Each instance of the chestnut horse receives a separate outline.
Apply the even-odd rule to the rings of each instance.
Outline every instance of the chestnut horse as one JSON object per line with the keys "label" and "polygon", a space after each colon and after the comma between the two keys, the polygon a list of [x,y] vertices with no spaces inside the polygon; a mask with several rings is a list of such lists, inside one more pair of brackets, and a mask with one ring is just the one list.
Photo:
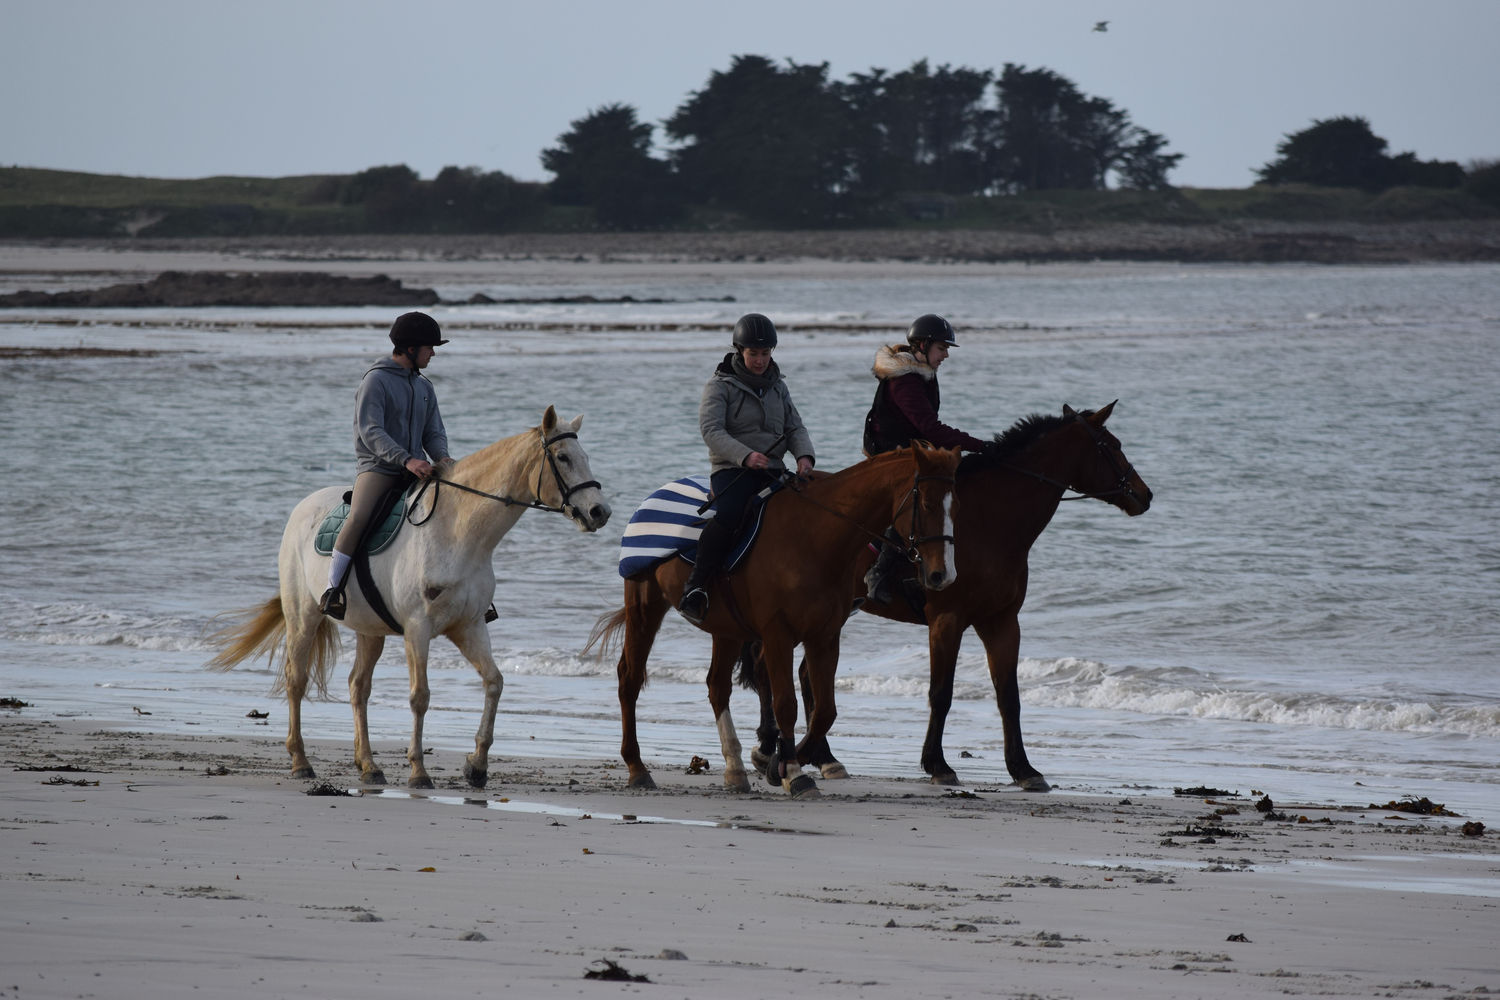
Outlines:
{"label": "chestnut horse", "polygon": [[[1026,595],[1029,550],[1051,520],[1061,500],[1097,498],[1135,517],[1149,509],[1153,495],[1124,455],[1119,442],[1104,426],[1116,403],[1099,410],[1078,412],[1064,405],[1062,417],[1033,415],[1019,421],[1001,436],[994,456],[966,455],[958,472],[957,583],[927,597],[924,618],[903,595],[884,605],[865,600],[860,610],[891,620],[928,626],[930,660],[929,721],[920,761],[935,784],[959,785],[958,777],[945,758],[942,745],[945,722],[952,701],[957,657],[963,634],[972,626],[984,645],[1002,719],[1006,766],[1014,782],[1027,791],[1048,791],[1049,783],[1028,761],[1022,738],[1017,674],[1020,634],[1018,616]],[[761,691],[760,745],[751,755],[758,768],[776,741],[777,718],[770,713],[751,650],[741,662],[742,681]],[[801,749],[800,763],[817,765],[826,778],[847,776],[825,740],[810,737]],[[854,566],[850,585],[856,601],[865,597],[863,577],[875,554],[867,550]],[[803,679],[803,694],[812,712],[820,691]],[[1080,496],[1063,496],[1069,488]]]}
{"label": "chestnut horse", "polygon": [[[750,784],[729,712],[734,664],[744,643],[758,640],[765,655],[767,708],[786,737],[772,747],[765,777],[794,797],[816,797],[816,783],[796,764],[810,742],[821,745],[835,718],[834,683],[841,630],[850,613],[848,571],[858,554],[893,524],[909,539],[908,549],[923,587],[935,594],[954,580],[952,491],[959,453],[918,443],[779,491],[767,501],[757,542],[736,570],[712,583],[710,612],[699,627],[713,636],[712,657],[707,679],[709,699],[718,728],[725,762],[724,782],[733,791],[749,791]],[[600,642],[603,654],[622,628],[624,640],[617,668],[622,721],[622,757],[629,767],[629,787],[655,787],[642,760],[636,730],[636,701],[647,678],[646,662],[665,613],[679,600],[690,568],[682,558],[669,558],[624,580],[624,607],[599,619],[584,650]],[[802,746],[792,744],[798,709],[792,662],[794,646],[804,646],[806,676],[815,696]]]}
{"label": "chestnut horse", "polygon": [[[427,664],[430,641],[438,635],[447,636],[481,675],[485,699],[473,754],[465,758],[464,775],[473,787],[484,787],[503,678],[493,658],[485,617],[494,595],[493,550],[526,510],[533,508],[565,514],[586,532],[597,531],[611,515],[577,435],[582,416],[564,423],[549,405],[539,426],[496,442],[463,459],[424,486],[405,514],[408,522],[384,551],[369,557],[371,575],[393,621],[401,626],[409,674],[413,731],[407,754],[410,788],[433,788],[423,763],[422,730],[429,699]],[[279,557],[279,592],[262,605],[238,613],[239,621],[211,637],[221,651],[208,665],[221,671],[262,653],[281,665],[273,690],[285,691],[288,703],[288,746],[294,778],[313,778],[300,731],[301,704],[311,682],[322,694],[339,649],[337,623],[357,633],[356,652],[348,683],[354,717],[355,757],[364,784],[385,784],[385,776],[374,760],[368,736],[367,708],[374,666],[393,630],[356,585],[349,588],[347,617],[340,624],[319,613],[319,596],[327,585],[328,557],[316,554],[313,538],[325,516],[340,502],[342,488],[329,487],[309,495],[295,507],[284,530]]]}

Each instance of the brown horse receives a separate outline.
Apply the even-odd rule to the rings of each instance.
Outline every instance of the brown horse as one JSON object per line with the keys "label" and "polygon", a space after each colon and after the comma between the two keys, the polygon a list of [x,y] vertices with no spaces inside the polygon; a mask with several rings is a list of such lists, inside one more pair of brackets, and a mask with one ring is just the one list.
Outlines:
{"label": "brown horse", "polygon": [[[928,626],[930,654],[929,721],[920,764],[935,784],[956,785],[959,779],[944,757],[942,743],[945,721],[952,701],[957,657],[963,633],[972,626],[984,645],[1002,719],[1006,766],[1014,782],[1029,791],[1049,791],[1047,780],[1028,762],[1021,731],[1017,670],[1020,634],[1018,615],[1026,596],[1029,550],[1050,522],[1062,499],[1098,498],[1135,517],[1149,509],[1153,494],[1124,456],[1119,442],[1104,426],[1115,404],[1080,413],[1064,405],[1062,417],[1034,415],[1019,421],[1001,436],[994,456],[966,455],[957,479],[957,580],[953,587],[927,596],[924,616],[903,595],[884,605],[865,600],[860,609],[883,618]],[[748,651],[741,665],[743,682],[761,691],[760,745],[751,755],[758,767],[776,739],[776,719],[768,710],[764,689]],[[813,741],[811,732],[801,748],[800,763],[817,765],[826,778],[847,776],[824,739]],[[864,598],[863,575],[875,556],[867,550],[853,568],[854,600]],[[809,686],[804,673],[803,694],[812,713],[820,689]],[[1068,488],[1081,495],[1063,497]]]}
{"label": "brown horse", "polygon": [[[713,651],[708,677],[709,700],[718,726],[725,763],[725,785],[735,791],[749,791],[750,784],[729,712],[734,663],[746,641],[758,641],[765,652],[767,706],[785,737],[774,747],[764,774],[794,797],[816,797],[816,784],[796,763],[807,749],[792,744],[798,708],[791,661],[796,644],[804,646],[806,675],[816,698],[803,742],[822,742],[835,718],[834,685],[841,629],[850,614],[848,571],[860,551],[892,524],[909,539],[909,550],[923,587],[935,594],[953,581],[953,485],[959,454],[921,443],[870,459],[836,473],[783,490],[767,500],[758,541],[737,569],[713,582],[709,615],[699,627],[713,635]],[[685,561],[673,557],[624,580],[624,607],[599,619],[585,649],[601,642],[604,652],[622,628],[624,640],[617,668],[622,721],[622,757],[629,767],[629,787],[651,788],[655,784],[641,758],[636,729],[636,700],[646,680],[647,659],[664,615],[679,600],[689,569]]]}

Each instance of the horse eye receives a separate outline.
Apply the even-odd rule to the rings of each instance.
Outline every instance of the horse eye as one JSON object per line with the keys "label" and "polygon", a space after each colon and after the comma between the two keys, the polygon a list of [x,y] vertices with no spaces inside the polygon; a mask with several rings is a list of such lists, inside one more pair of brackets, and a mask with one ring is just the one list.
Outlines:
{"label": "horse eye", "polygon": [[570,464],[570,458],[565,454],[558,456],[558,460],[560,464]]}

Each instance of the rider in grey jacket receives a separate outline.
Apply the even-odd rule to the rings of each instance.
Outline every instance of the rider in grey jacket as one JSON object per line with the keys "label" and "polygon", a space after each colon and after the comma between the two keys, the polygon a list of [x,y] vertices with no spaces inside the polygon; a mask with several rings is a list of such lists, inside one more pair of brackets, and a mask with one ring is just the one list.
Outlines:
{"label": "rider in grey jacket", "polygon": [[778,340],[774,324],[765,315],[750,313],[737,320],[733,335],[733,351],[726,355],[704,387],[699,408],[700,432],[710,452],[714,515],[703,527],[694,564],[678,609],[692,624],[701,624],[708,611],[708,583],[720,569],[738,533],[749,502],[760,490],[777,479],[772,470],[784,471],[783,455],[795,455],[797,473],[804,476],[813,468],[815,457],[811,440],[771,354]]}

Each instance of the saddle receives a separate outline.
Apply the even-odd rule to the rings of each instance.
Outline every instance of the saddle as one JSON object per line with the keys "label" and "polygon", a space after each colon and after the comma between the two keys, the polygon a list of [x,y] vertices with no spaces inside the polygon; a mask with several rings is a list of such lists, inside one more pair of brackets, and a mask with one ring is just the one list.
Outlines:
{"label": "saddle", "polygon": [[[411,486],[394,488],[384,495],[374,510],[371,524],[366,526],[365,535],[352,560],[351,567],[360,588],[371,608],[392,631],[399,635],[404,634],[402,626],[390,612],[374,580],[369,561],[370,555],[381,551],[391,544],[404,521]],[[327,514],[315,534],[314,547],[319,554],[331,555],[341,527],[349,515],[353,490],[345,492],[341,503]],[[488,615],[495,613],[492,606],[485,620],[493,620]]]}
{"label": "saddle", "polygon": [[[710,501],[710,480],[705,476],[689,476],[667,483],[649,495],[633,513],[621,539],[619,573],[625,579],[647,571],[667,559],[679,556],[691,564],[695,561],[698,541],[704,524],[715,515],[715,510],[701,511]],[[724,573],[732,572],[750,550],[760,530],[766,498],[780,488],[778,483],[770,492],[753,499],[747,509],[746,526],[732,548],[724,566]]]}
{"label": "saddle", "polygon": [[[379,553],[391,544],[403,524],[407,505],[407,496],[404,492],[397,499],[388,516],[369,533],[362,550],[369,554]],[[331,555],[339,532],[350,511],[352,491],[345,491],[341,503],[328,512],[315,533],[314,544],[315,551],[322,555]]]}

